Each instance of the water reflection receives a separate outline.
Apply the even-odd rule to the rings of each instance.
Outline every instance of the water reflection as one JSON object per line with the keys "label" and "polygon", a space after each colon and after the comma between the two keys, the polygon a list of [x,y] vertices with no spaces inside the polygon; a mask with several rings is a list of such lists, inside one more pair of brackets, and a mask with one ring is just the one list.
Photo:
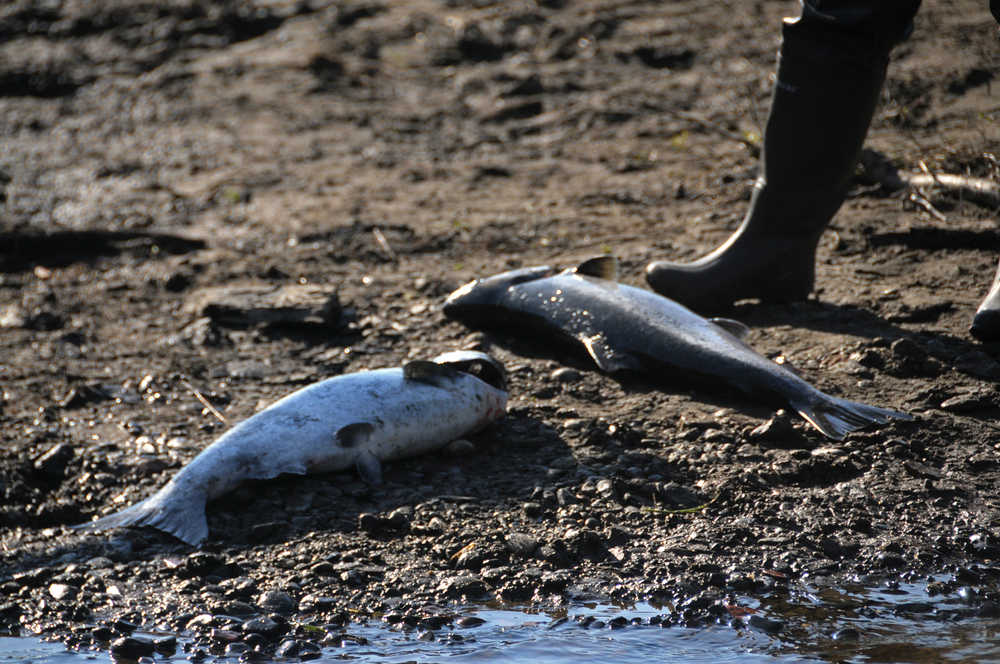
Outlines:
{"label": "water reflection", "polygon": [[[555,615],[505,608],[469,607],[461,619],[435,630],[402,629],[377,621],[348,627],[339,647],[325,647],[316,662],[342,661],[396,663],[420,661],[481,662],[495,661],[552,664],[586,661],[607,661],[625,664],[664,660],[695,663],[856,662],[949,662],[960,664],[1000,661],[1000,623],[996,622],[997,607],[990,592],[929,581],[873,585],[871,580],[851,586],[832,587],[817,583],[794,586],[761,598],[742,597],[727,605],[717,623],[695,628],[670,624],[669,609],[645,604],[624,609],[602,604],[579,604]],[[44,664],[81,664],[80,659],[108,658],[107,653],[69,652],[60,644],[31,639],[0,638],[0,664],[29,661]],[[190,657],[181,648],[171,657],[156,656],[155,662],[186,661]],[[206,661],[236,663],[239,658],[208,655]]]}

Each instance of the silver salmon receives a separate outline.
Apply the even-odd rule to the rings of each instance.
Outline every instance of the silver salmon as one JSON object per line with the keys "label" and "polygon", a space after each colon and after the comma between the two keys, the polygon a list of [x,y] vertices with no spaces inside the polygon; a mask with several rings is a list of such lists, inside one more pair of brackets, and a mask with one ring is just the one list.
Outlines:
{"label": "silver salmon", "polygon": [[561,272],[547,266],[529,267],[470,282],[451,294],[443,306],[446,315],[474,326],[515,325],[556,333],[580,342],[600,369],[607,372],[628,371],[649,372],[666,367],[718,379],[754,395],[781,398],[824,435],[839,440],[850,432],[874,423],[881,424],[892,418],[911,419],[907,414],[843,399],[823,393],[791,371],[760,355],[733,333],[746,327],[726,319],[705,319],[680,304],[655,293],[617,282],[617,258],[603,255]]}
{"label": "silver salmon", "polygon": [[356,467],[368,481],[377,482],[381,474],[380,461],[413,456],[439,448],[500,418],[505,412],[508,397],[502,365],[487,354],[459,350],[427,361],[412,361],[400,367],[358,372],[330,378],[296,391],[230,429],[186,465],[156,494],[126,509],[74,527],[82,529],[102,530],[125,526],[150,526],[171,534],[195,547],[209,535],[205,510],[207,502],[230,491],[244,481],[270,479],[283,474],[325,473]]}

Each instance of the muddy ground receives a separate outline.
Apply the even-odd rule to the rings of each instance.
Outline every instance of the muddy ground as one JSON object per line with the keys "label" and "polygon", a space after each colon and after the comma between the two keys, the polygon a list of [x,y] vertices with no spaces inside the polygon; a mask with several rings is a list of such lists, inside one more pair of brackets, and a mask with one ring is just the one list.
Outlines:
{"label": "muddy ground", "polygon": [[[966,329],[992,278],[1000,245],[996,208],[958,192],[927,190],[918,202],[861,174],[821,245],[815,299],[795,305],[738,304],[732,315],[752,326],[750,342],[764,354],[784,359],[826,392],[912,413],[916,418],[834,441],[742,394],[674,379],[612,379],[564,347],[502,333],[475,333],[441,315],[443,297],[471,278],[533,263],[567,265],[609,251],[623,259],[623,280],[638,285],[650,259],[695,257],[719,244],[740,221],[757,166],[755,150],[767,108],[781,17],[797,12],[791,0],[727,3],[600,0],[272,2],[14,0],[0,9],[0,381],[0,614],[5,628],[76,634],[105,641],[131,625],[236,629],[222,635],[267,649],[291,622],[328,626],[376,615],[410,623],[449,620],[448,603],[493,600],[557,605],[575,596],[668,602],[686,620],[712,615],[726,593],[755,593],[801,578],[953,572],[955,584],[986,584],[1000,555],[999,346],[978,344]],[[82,534],[65,528],[148,496],[225,428],[199,395],[231,423],[310,381],[466,347],[487,348],[507,365],[512,380],[509,414],[461,456],[437,455],[390,464],[384,486],[371,488],[349,473],[255,483],[209,505],[210,538],[199,552],[153,530]],[[1000,180],[997,28],[982,1],[927,2],[911,39],[897,49],[867,147],[906,172],[952,173]],[[340,303],[302,321],[247,324],[203,305],[215,287],[312,285]],[[276,626],[240,622],[273,613]],[[317,634],[300,626],[303,644]]]}

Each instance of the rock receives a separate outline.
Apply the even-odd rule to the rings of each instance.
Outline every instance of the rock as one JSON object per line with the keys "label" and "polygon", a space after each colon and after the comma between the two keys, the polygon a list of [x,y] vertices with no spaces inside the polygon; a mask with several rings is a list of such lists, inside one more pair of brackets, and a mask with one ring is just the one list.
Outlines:
{"label": "rock", "polygon": [[376,533],[384,530],[387,524],[383,518],[375,514],[369,513],[361,513],[358,517],[358,525],[359,529],[367,533]]}
{"label": "rock", "polygon": [[101,626],[93,629],[91,635],[94,640],[100,642],[110,642],[114,637],[114,632],[109,626]]}
{"label": "rock", "polygon": [[153,646],[155,651],[161,655],[170,656],[177,650],[177,637],[172,635],[153,639]]}
{"label": "rock", "polygon": [[786,411],[780,410],[772,418],[750,431],[747,437],[749,442],[764,447],[773,447],[787,449],[794,449],[812,446],[809,441],[793,424]]}
{"label": "rock", "polygon": [[196,315],[209,318],[222,325],[245,327],[261,324],[292,325],[314,325],[335,328],[340,326],[341,307],[335,290],[329,287],[314,285],[290,285],[277,287],[265,284],[248,284],[250,285],[211,287],[193,293],[186,306],[187,311]]}
{"label": "rock", "polygon": [[449,599],[474,598],[486,594],[487,590],[485,583],[477,577],[469,575],[446,578],[440,584],[438,590],[446,595]]}
{"label": "rock", "polygon": [[607,498],[613,497],[615,493],[614,484],[610,479],[601,479],[596,484],[596,490],[602,497]]}
{"label": "rock", "polygon": [[281,642],[275,651],[275,656],[279,658],[289,658],[298,657],[302,649],[300,643],[293,639],[286,639]]}
{"label": "rock", "polygon": [[566,367],[562,367],[552,372],[551,377],[554,380],[560,383],[572,383],[577,382],[582,378],[582,374],[578,371],[574,369]]}
{"label": "rock", "polygon": [[769,634],[775,634],[779,632],[783,629],[784,625],[782,621],[761,616],[757,614],[752,614],[747,621],[748,626],[760,630]]}
{"label": "rock", "polygon": [[266,611],[276,613],[282,615],[289,615],[295,611],[297,604],[293,598],[287,593],[277,590],[269,590],[261,594],[257,601],[258,606]]}
{"label": "rock", "polygon": [[211,574],[218,574],[218,572],[226,567],[226,562],[218,556],[207,553],[197,552],[188,556],[180,565],[175,568],[175,573],[178,577],[187,579],[192,578],[203,578]]}
{"label": "rock", "polygon": [[55,599],[59,601],[70,601],[76,598],[79,595],[80,589],[74,586],[60,583],[54,583],[49,586],[49,594]]}
{"label": "rock", "polygon": [[565,487],[562,487],[556,490],[556,497],[557,501],[560,506],[566,506],[576,504],[579,502],[574,493]]}
{"label": "rock", "polygon": [[513,553],[526,557],[531,556],[538,547],[538,540],[530,535],[523,533],[511,533],[505,539],[506,547]]}
{"label": "rock", "polygon": [[287,626],[267,617],[257,617],[242,623],[241,628],[244,633],[251,634],[260,634],[269,637],[273,637],[278,635],[287,631]]}
{"label": "rock", "polygon": [[396,509],[389,513],[388,517],[385,519],[386,525],[390,528],[397,530],[402,530],[408,528],[414,511],[410,507],[404,506]]}
{"label": "rock", "polygon": [[542,504],[531,501],[521,504],[521,511],[523,511],[525,516],[531,519],[535,519],[542,515]]}
{"label": "rock", "polygon": [[110,650],[112,655],[118,658],[136,660],[142,657],[151,657],[155,651],[154,643],[151,639],[140,637],[122,637],[111,643]]}
{"label": "rock", "polygon": [[458,626],[465,628],[472,628],[480,626],[487,621],[483,619],[475,616],[464,616],[457,619],[455,622]]}

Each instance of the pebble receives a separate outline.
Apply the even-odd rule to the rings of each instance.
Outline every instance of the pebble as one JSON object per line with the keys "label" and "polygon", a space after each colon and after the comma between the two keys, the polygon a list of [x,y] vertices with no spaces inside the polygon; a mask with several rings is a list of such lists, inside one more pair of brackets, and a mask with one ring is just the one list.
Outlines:
{"label": "pebble", "polygon": [[49,594],[55,599],[61,601],[65,600],[67,601],[75,599],[80,592],[78,588],[70,585],[59,583],[54,583],[49,586]]}
{"label": "pebble", "polygon": [[439,586],[439,590],[452,599],[459,599],[465,597],[476,597],[484,595],[487,590],[486,586],[482,580],[477,577],[470,575],[465,575],[444,579]]}
{"label": "pebble", "polygon": [[565,506],[577,504],[579,502],[574,493],[564,486],[556,490],[556,497],[557,501],[560,506]]}
{"label": "pebble", "polygon": [[579,371],[568,367],[564,367],[555,370],[551,373],[550,377],[554,380],[561,383],[570,383],[577,382],[581,379],[582,375]]}
{"label": "pebble", "polygon": [[770,634],[774,634],[779,632],[783,629],[784,625],[783,621],[768,618],[755,614],[749,617],[747,624],[751,627],[765,632]]}
{"label": "pebble", "polygon": [[242,624],[241,628],[244,633],[250,633],[261,634],[265,636],[275,636],[283,631],[287,627],[267,617],[258,617],[247,621]]}
{"label": "pebble", "polygon": [[113,655],[120,658],[136,660],[142,657],[149,657],[153,655],[155,651],[154,644],[151,639],[139,637],[122,637],[111,643],[110,650]]}
{"label": "pebble", "polygon": [[256,603],[266,611],[276,613],[282,615],[288,615],[296,610],[297,604],[295,600],[287,593],[277,590],[269,590],[261,594]]}
{"label": "pebble", "polygon": [[301,650],[301,646],[299,642],[293,639],[286,639],[279,644],[275,651],[275,656],[278,657],[290,658],[299,656]]}
{"label": "pebble", "polygon": [[457,619],[455,623],[461,627],[466,628],[472,628],[480,626],[487,621],[483,619],[475,616],[464,616]]}
{"label": "pebble", "polygon": [[523,533],[510,533],[505,539],[506,547],[513,553],[527,557],[533,554],[538,547],[538,540],[530,535]]}
{"label": "pebble", "polygon": [[156,652],[167,656],[171,655],[176,651],[178,642],[176,636],[171,635],[162,637],[153,640],[153,645]]}

